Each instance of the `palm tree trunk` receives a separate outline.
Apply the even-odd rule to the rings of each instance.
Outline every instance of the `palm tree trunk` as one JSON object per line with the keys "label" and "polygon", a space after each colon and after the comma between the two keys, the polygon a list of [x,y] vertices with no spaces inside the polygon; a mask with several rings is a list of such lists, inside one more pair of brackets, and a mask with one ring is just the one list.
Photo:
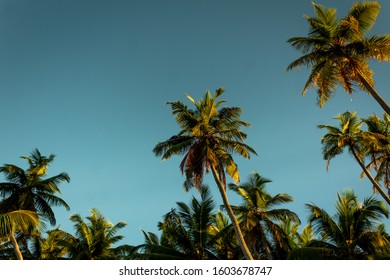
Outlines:
{"label": "palm tree trunk", "polygon": [[227,211],[231,221],[240,245],[242,251],[244,255],[247,260],[253,260],[253,257],[246,243],[238,223],[233,211],[231,207],[230,206],[226,192],[226,187],[221,181],[214,166],[211,166],[212,173],[217,185],[223,200],[224,205]]}
{"label": "palm tree trunk", "polygon": [[17,260],[23,260],[23,257],[20,251],[19,246],[15,237],[14,238],[14,234],[13,231],[12,231],[9,237],[10,237],[11,242],[13,246],[14,250]]}
{"label": "palm tree trunk", "polygon": [[357,74],[360,81],[364,86],[365,88],[369,93],[384,110],[386,113],[390,115],[390,108],[388,104],[386,102],[379,94],[370,83],[368,83],[366,79],[358,72]]}
{"label": "palm tree trunk", "polygon": [[362,169],[363,171],[372,183],[374,187],[380,194],[385,200],[390,206],[390,199],[383,190],[379,184],[372,176],[368,170],[358,156],[352,146],[350,146],[351,151],[356,160]]}
{"label": "palm tree trunk", "polygon": [[264,247],[268,260],[273,260],[272,252],[271,251],[268,245],[268,241],[267,240],[264,232],[261,228],[261,238],[264,245]]}

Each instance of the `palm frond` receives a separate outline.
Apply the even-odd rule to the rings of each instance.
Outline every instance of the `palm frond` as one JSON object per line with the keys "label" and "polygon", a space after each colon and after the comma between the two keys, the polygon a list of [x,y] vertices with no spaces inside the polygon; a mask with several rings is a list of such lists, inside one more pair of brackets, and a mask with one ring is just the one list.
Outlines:
{"label": "palm frond", "polygon": [[155,147],[152,152],[157,156],[162,156],[163,161],[164,160],[171,158],[170,157],[174,155],[178,155],[186,153],[191,146],[194,142],[195,138],[191,136],[180,136],[174,135],[176,136],[173,136],[169,139],[163,142],[159,142]]}
{"label": "palm frond", "polygon": [[375,2],[358,2],[353,5],[348,14],[349,17],[353,17],[358,23],[358,27],[360,35],[361,36],[362,36],[369,31],[373,27],[375,23],[380,10],[380,6],[378,2],[374,1]]}
{"label": "palm frond", "polygon": [[10,235],[8,234],[12,234],[17,230],[25,230],[31,226],[36,227],[40,226],[40,222],[36,213],[31,211],[25,210],[18,210],[9,212],[0,214],[0,236],[4,237]]}
{"label": "palm frond", "polygon": [[20,184],[26,182],[27,179],[26,174],[23,169],[14,165],[10,164],[5,164],[4,166],[0,167],[0,173],[3,173],[7,181],[17,184]]}

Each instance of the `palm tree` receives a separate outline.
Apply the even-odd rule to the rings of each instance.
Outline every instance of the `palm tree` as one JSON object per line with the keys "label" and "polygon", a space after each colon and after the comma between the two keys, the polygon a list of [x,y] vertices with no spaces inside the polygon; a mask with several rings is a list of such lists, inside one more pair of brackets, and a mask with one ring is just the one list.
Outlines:
{"label": "palm tree", "polygon": [[301,259],[306,260],[315,260],[334,259],[333,251],[328,248],[318,247],[314,247],[316,243],[315,235],[312,224],[307,224],[300,233],[298,231],[294,236],[292,250],[287,254],[287,259],[293,260],[297,260]]}
{"label": "palm tree", "polygon": [[215,230],[214,217],[213,211],[215,204],[211,196],[211,192],[207,186],[203,185],[200,190],[201,194],[201,199],[199,200],[193,197],[190,203],[177,202],[177,208],[173,209],[164,216],[164,221],[159,223],[158,228],[162,231],[161,238],[158,238],[156,234],[152,233],[144,233],[145,239],[145,243],[139,247],[142,251],[142,255],[147,259],[180,259],[195,260],[218,259],[214,245],[217,233]]}
{"label": "palm tree", "polygon": [[43,234],[41,231],[36,231],[32,234],[31,238],[30,247],[28,251],[30,259],[39,260],[61,260],[67,258],[67,251],[66,247],[62,246],[59,241],[65,238],[66,234],[57,228],[48,231]]}
{"label": "palm tree", "polygon": [[[133,254],[133,259],[142,260],[183,260],[187,259],[187,256],[175,247],[172,243],[167,240],[162,236],[160,237],[156,234],[152,232],[146,232],[142,230],[144,237],[144,243],[136,247],[136,253]],[[163,235],[167,235],[167,233],[163,231]],[[180,235],[184,234],[181,231]]]}
{"label": "palm tree", "polygon": [[345,190],[342,194],[338,194],[338,198],[336,206],[336,214],[332,217],[324,210],[314,204],[308,204],[306,205],[310,212],[309,221],[313,226],[315,233],[321,235],[321,240],[312,242],[310,246],[318,248],[324,248],[332,251],[333,258],[342,259],[365,259],[370,258],[378,252],[384,247],[390,245],[384,233],[376,229],[376,223],[383,217],[388,217],[388,211],[384,203],[372,197],[367,198],[362,202],[359,201],[355,193],[351,190]]}
{"label": "palm tree", "polygon": [[111,246],[124,238],[120,235],[116,235],[117,231],[126,226],[126,223],[120,222],[114,225],[110,222],[96,209],[91,209],[91,216],[87,217],[88,222],[85,222],[79,214],[74,214],[69,218],[73,222],[76,233],[73,235],[59,229],[55,233],[61,238],[57,241],[60,246],[64,246],[67,252],[69,259],[78,260],[101,260],[116,259],[120,258],[122,250],[127,248],[127,245],[122,245],[115,248]]}
{"label": "palm tree", "polygon": [[55,225],[56,221],[52,206],[63,206],[69,211],[69,205],[55,194],[61,194],[58,186],[64,181],[69,182],[69,177],[65,172],[52,177],[46,178],[48,165],[54,160],[54,154],[47,157],[41,155],[37,148],[32,152],[30,157],[21,157],[29,163],[29,167],[26,171],[17,166],[10,164],[6,164],[0,168],[0,173],[3,173],[8,182],[0,183],[0,195],[4,198],[0,203],[0,213],[4,213],[16,210],[29,210],[46,216],[51,225]]}
{"label": "palm tree", "polygon": [[367,135],[360,130],[362,124],[356,112],[352,113],[348,112],[341,114],[336,117],[339,123],[339,127],[335,127],[327,125],[319,125],[318,128],[324,128],[328,131],[322,138],[321,142],[323,145],[322,153],[325,160],[327,160],[326,168],[328,168],[331,159],[332,159],[343,152],[346,147],[350,153],[351,153],[362,169],[364,173],[369,179],[375,188],[390,206],[390,198],[385,193],[382,188],[369,172],[364,163],[364,155],[362,145],[367,139]]}
{"label": "palm tree", "polygon": [[305,226],[301,232],[297,234],[297,241],[298,247],[301,247],[306,246],[315,239],[315,236],[312,225],[310,224],[309,224]]}
{"label": "palm tree", "polygon": [[31,211],[25,210],[18,210],[5,213],[0,213],[0,237],[4,237],[9,238],[12,244],[16,258],[19,260],[24,260],[21,252],[17,241],[14,234],[18,231],[25,231],[31,227],[36,227],[40,225],[40,223],[37,214]]}
{"label": "palm tree", "polygon": [[313,3],[316,17],[305,16],[310,26],[308,37],[294,37],[289,39],[288,43],[303,53],[302,57],[294,61],[288,66],[286,70],[298,69],[302,66],[311,67],[311,73],[303,89],[303,96],[309,87],[317,87],[318,104],[321,108],[334,95],[337,85],[341,85],[347,93],[351,94],[356,86],[369,93],[380,105],[386,113],[390,114],[390,107],[374,88],[373,72],[369,67],[368,60],[373,59],[380,61],[390,61],[390,35],[374,35],[370,37],[364,36],[373,27],[380,10],[380,5],[376,2],[358,2],[354,4],[345,18],[339,20],[336,15],[336,9],[326,7]]}
{"label": "palm tree", "polygon": [[242,252],[239,245],[232,225],[229,221],[229,219],[222,211],[218,211],[213,217],[213,221],[210,229],[210,233],[212,236],[213,251],[217,259],[224,260],[236,260],[242,258]]}
{"label": "palm tree", "polygon": [[243,142],[247,136],[241,129],[241,127],[249,127],[248,123],[244,122],[240,119],[241,109],[237,107],[225,107],[219,108],[224,101],[217,101],[217,98],[223,93],[224,89],[218,88],[212,98],[209,92],[206,92],[205,97],[197,102],[189,95],[186,97],[195,105],[195,110],[189,109],[186,105],[179,101],[167,103],[172,107],[172,112],[180,128],[180,132],[169,139],[158,143],[153,150],[155,156],[161,156],[163,160],[168,159],[174,155],[185,155],[180,165],[180,169],[186,176],[186,180],[184,186],[187,190],[191,187],[196,186],[199,190],[203,180],[204,172],[208,173],[211,170],[226,209],[235,231],[241,248],[246,259],[253,259],[248,248],[233,212],[230,206],[226,192],[226,177],[225,172],[232,178],[234,182],[239,182],[239,175],[238,168],[232,157],[233,152],[245,158],[250,158],[250,153],[257,154],[254,150]]}
{"label": "palm tree", "polygon": [[[256,173],[253,173],[245,183],[239,185],[233,184],[228,184],[231,189],[243,198],[243,204],[240,206],[232,206],[233,211],[238,215],[242,227],[244,231],[246,240],[254,250],[259,250],[258,255],[259,259],[264,256],[268,259],[273,259],[274,255],[272,251],[272,247],[279,247],[288,251],[288,239],[283,229],[280,225],[280,222],[285,220],[287,217],[296,223],[300,223],[298,216],[293,212],[284,208],[276,208],[278,205],[294,201],[290,195],[281,193],[274,196],[265,191],[266,183],[272,182]],[[252,254],[257,253],[252,251]]]}
{"label": "palm tree", "polygon": [[300,225],[300,224],[295,222],[287,216],[281,220],[279,225],[287,236],[288,237],[289,249],[293,250],[303,246],[305,246],[314,239],[314,235],[312,227],[310,224],[306,225],[299,233]]}
{"label": "palm tree", "polygon": [[[390,196],[390,119],[387,114],[384,114],[383,119],[381,119],[375,115],[370,115],[367,119],[363,119],[363,122],[367,125],[366,140],[363,146],[365,153],[372,159],[366,167],[368,169],[373,168],[376,172],[375,180],[378,182],[383,181],[384,186],[388,192],[388,196]],[[364,173],[361,174],[364,176]]]}

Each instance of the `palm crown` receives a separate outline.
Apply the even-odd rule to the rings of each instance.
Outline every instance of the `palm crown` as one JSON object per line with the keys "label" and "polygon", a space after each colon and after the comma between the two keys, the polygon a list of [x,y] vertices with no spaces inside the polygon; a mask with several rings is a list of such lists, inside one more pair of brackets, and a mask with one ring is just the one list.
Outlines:
{"label": "palm crown", "polygon": [[375,115],[372,115],[362,121],[367,125],[368,130],[366,134],[367,134],[367,140],[364,146],[365,151],[371,160],[367,166],[368,169],[373,168],[377,171],[375,178],[378,181],[383,181],[384,186],[388,189],[388,194],[390,194],[390,119],[387,114],[384,114],[383,119],[382,119]]}
{"label": "palm crown", "polygon": [[390,61],[390,35],[376,35],[366,38],[366,34],[374,25],[380,9],[380,5],[376,2],[357,2],[351,9],[346,17],[340,20],[336,17],[336,9],[326,7],[313,3],[316,17],[305,16],[310,26],[308,37],[294,37],[289,39],[288,43],[303,53],[304,55],[290,64],[287,69],[288,70],[299,68],[305,66],[311,67],[311,73],[303,89],[303,96],[309,87],[317,87],[318,101],[318,105],[321,107],[334,95],[337,85],[341,85],[347,93],[351,94],[355,86],[356,86],[370,93],[386,112],[390,114],[390,108],[378,93],[374,90],[373,71],[369,68],[368,59],[374,59],[380,61]]}
{"label": "palm crown", "polygon": [[322,151],[324,159],[327,160],[327,169],[331,159],[332,159],[343,152],[346,147],[350,153],[351,153],[373,185],[374,189],[379,192],[386,202],[390,205],[390,197],[387,196],[375,178],[370,173],[364,164],[364,159],[369,149],[367,148],[368,144],[372,143],[375,138],[374,133],[368,133],[361,130],[362,122],[356,113],[347,112],[340,114],[336,117],[339,123],[338,127],[327,125],[319,125],[318,128],[324,128],[328,131],[322,138],[323,147]]}
{"label": "palm crown", "polygon": [[269,259],[273,259],[275,254],[271,252],[272,243],[280,244],[283,249],[288,249],[287,238],[283,230],[277,223],[287,218],[296,223],[300,223],[298,216],[293,212],[284,208],[277,208],[282,204],[292,202],[293,198],[289,195],[284,193],[280,193],[274,196],[266,191],[266,184],[272,181],[261,176],[256,172],[249,177],[249,181],[239,185],[233,184],[228,184],[231,189],[243,198],[243,204],[240,206],[232,206],[233,211],[238,214],[242,226],[246,233],[245,236],[253,249],[257,250],[260,254]]}
{"label": "palm crown", "polygon": [[377,249],[387,245],[387,247],[389,242],[382,233],[374,229],[376,224],[382,217],[388,217],[388,211],[384,203],[372,197],[367,198],[362,202],[359,201],[355,193],[351,190],[347,190],[338,195],[336,207],[337,212],[333,218],[324,210],[313,204],[305,204],[310,212],[309,221],[313,226],[316,233],[320,234],[323,240],[312,242],[312,246],[316,246],[331,249],[336,258],[345,259],[356,259],[367,258],[369,254],[374,254]]}
{"label": "palm crown", "polygon": [[69,205],[62,199],[56,195],[61,193],[59,186],[64,181],[69,182],[70,178],[65,172],[52,177],[46,178],[46,170],[48,166],[54,159],[55,155],[49,155],[49,157],[42,156],[37,149],[32,152],[30,157],[22,157],[29,163],[29,167],[26,171],[16,165],[6,164],[0,168],[0,172],[4,174],[7,182],[0,183],[0,194],[4,199],[0,204],[0,213],[15,210],[30,210],[46,216],[53,226],[56,222],[55,216],[51,206],[63,206],[69,211]]}
{"label": "palm crown", "polygon": [[70,259],[86,259],[90,260],[107,259],[116,259],[115,251],[120,251],[121,247],[127,245],[122,245],[113,249],[112,245],[123,239],[123,235],[117,235],[118,231],[126,226],[126,222],[119,222],[115,225],[110,222],[102,215],[100,211],[95,208],[90,210],[91,216],[87,217],[87,222],[77,213],[72,215],[70,219],[74,224],[75,234],[74,236],[68,233],[58,229],[56,232],[60,238],[59,243],[60,245],[64,246],[68,253]]}

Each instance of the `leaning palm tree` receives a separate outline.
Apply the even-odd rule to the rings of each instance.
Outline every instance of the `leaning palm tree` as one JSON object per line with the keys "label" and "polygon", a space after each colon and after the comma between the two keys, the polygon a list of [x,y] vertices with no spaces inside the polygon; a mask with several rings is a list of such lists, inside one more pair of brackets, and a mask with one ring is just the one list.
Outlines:
{"label": "leaning palm tree", "polygon": [[[370,157],[370,161],[367,166],[367,170],[373,168],[376,172],[375,180],[378,182],[382,181],[384,186],[387,190],[389,197],[390,195],[390,119],[387,114],[384,114],[383,119],[380,118],[375,115],[372,115],[362,121],[367,125],[366,140],[363,144],[363,148],[365,149],[365,153]],[[362,173],[362,177],[366,174]]]}
{"label": "leaning palm tree", "polygon": [[328,169],[330,161],[335,157],[343,152],[346,147],[350,153],[351,153],[362,169],[364,173],[369,179],[375,188],[390,206],[390,199],[379,184],[371,174],[364,164],[364,152],[361,144],[367,141],[367,135],[360,130],[362,123],[356,112],[352,113],[348,112],[341,114],[336,117],[339,123],[339,127],[329,126],[331,125],[319,125],[318,128],[324,128],[328,131],[322,138],[321,144],[323,144],[322,153],[325,160],[327,160],[326,168]]}
{"label": "leaning palm tree", "polygon": [[228,184],[231,189],[243,198],[243,202],[241,206],[232,206],[233,211],[238,215],[241,225],[245,234],[245,238],[252,249],[257,251],[252,252],[252,254],[257,254],[259,258],[273,259],[275,254],[272,251],[273,247],[280,248],[280,251],[288,251],[289,242],[288,238],[280,224],[287,217],[297,224],[301,223],[298,216],[293,212],[285,208],[277,207],[282,204],[292,202],[293,198],[289,194],[280,193],[274,196],[270,194],[265,190],[266,184],[271,181],[261,176],[256,172],[250,176],[248,182],[239,185],[233,184]]}
{"label": "leaning palm tree", "polygon": [[18,231],[25,231],[32,227],[34,228],[40,225],[40,223],[37,214],[31,211],[25,210],[18,210],[0,214],[0,237],[4,237],[9,238],[12,244],[16,258],[19,260],[23,260],[23,257],[19,247],[19,245],[15,237],[15,233]]}
{"label": "leaning palm tree", "polygon": [[185,155],[180,165],[181,172],[186,175],[185,188],[196,187],[199,189],[203,180],[204,172],[208,173],[211,170],[226,209],[233,226],[243,253],[246,259],[253,259],[247,246],[237,221],[230,206],[226,192],[226,177],[225,172],[237,183],[240,179],[237,165],[233,159],[232,154],[235,153],[246,158],[250,158],[250,153],[257,154],[254,150],[243,142],[247,136],[241,129],[243,127],[249,127],[248,123],[244,122],[240,119],[241,109],[237,107],[219,107],[224,101],[217,101],[217,98],[223,93],[224,89],[219,88],[212,97],[208,91],[205,96],[197,102],[188,94],[187,97],[195,107],[195,110],[190,109],[180,101],[172,102],[168,102],[172,109],[172,112],[180,128],[180,132],[167,140],[157,144],[153,151],[156,156],[161,156],[164,161],[175,155]]}
{"label": "leaning palm tree", "polygon": [[318,248],[324,248],[332,251],[332,255],[337,259],[367,259],[381,251],[382,248],[388,246],[389,242],[386,238],[385,234],[377,229],[376,225],[382,218],[387,217],[389,213],[384,203],[372,197],[367,198],[362,202],[359,201],[355,193],[351,190],[345,190],[342,194],[338,194],[338,198],[336,206],[336,214],[332,217],[324,210],[314,204],[308,204],[306,205],[310,212],[309,221],[313,226],[315,232],[321,236],[321,240],[313,242],[309,245]]}
{"label": "leaning palm tree", "polygon": [[305,16],[310,26],[308,37],[292,37],[287,42],[304,54],[304,55],[290,64],[286,70],[298,69],[302,66],[311,67],[311,72],[302,92],[303,96],[309,87],[317,87],[318,104],[321,108],[328,100],[332,98],[338,85],[342,86],[347,93],[351,94],[356,86],[370,94],[380,105],[386,113],[390,114],[390,107],[374,88],[373,72],[369,67],[368,60],[373,59],[380,61],[390,61],[390,35],[374,35],[370,37],[365,36],[375,23],[380,10],[380,5],[376,2],[358,2],[354,4],[345,18],[338,20],[335,9],[313,3],[316,17]]}
{"label": "leaning palm tree", "polygon": [[123,235],[116,235],[117,231],[126,226],[126,223],[120,222],[114,225],[110,222],[96,209],[91,210],[92,215],[87,218],[88,222],[84,221],[79,214],[73,214],[69,219],[74,223],[75,235],[73,235],[59,229],[56,230],[57,237],[61,238],[57,241],[60,247],[61,246],[65,247],[69,259],[78,260],[97,260],[120,259],[122,250],[128,246],[123,245],[113,248],[112,245],[123,239]]}
{"label": "leaning palm tree", "polygon": [[29,168],[25,170],[15,165],[10,164],[6,164],[0,167],[0,171],[5,177],[7,182],[0,183],[0,196],[4,198],[0,203],[0,213],[3,213],[16,210],[29,210],[44,215],[52,225],[55,225],[56,221],[52,206],[62,206],[69,210],[69,205],[55,194],[61,194],[59,186],[62,182],[69,182],[69,176],[65,173],[61,173],[55,176],[47,178],[47,167],[54,159],[54,154],[47,157],[41,155],[37,148],[32,152],[30,157],[21,157],[29,163]]}

